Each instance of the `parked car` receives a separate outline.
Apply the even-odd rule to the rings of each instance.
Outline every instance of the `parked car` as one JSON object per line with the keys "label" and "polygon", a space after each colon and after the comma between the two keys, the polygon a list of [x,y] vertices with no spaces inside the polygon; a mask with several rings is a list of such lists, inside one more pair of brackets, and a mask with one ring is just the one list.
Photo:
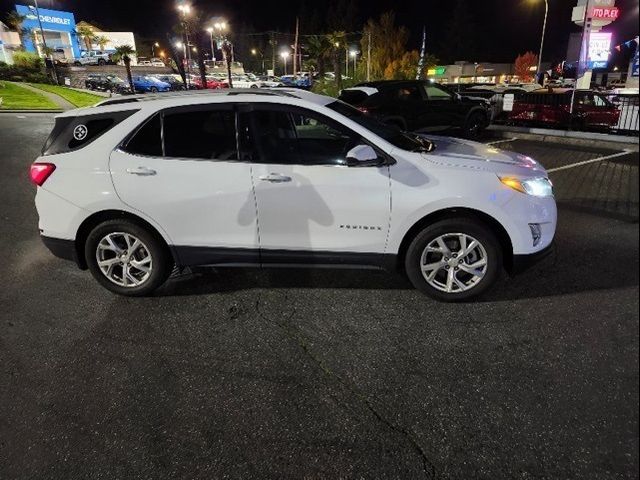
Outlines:
{"label": "parked car", "polygon": [[287,75],[280,77],[280,81],[286,86],[304,89],[309,89],[312,87],[313,83],[312,77],[309,75],[298,76],[290,75]]}
{"label": "parked car", "polygon": [[195,265],[262,266],[299,265],[403,269],[418,290],[444,301],[466,300],[483,293],[496,281],[504,267],[513,272],[549,253],[558,219],[552,187],[544,167],[529,157],[464,140],[405,133],[381,123],[339,100],[296,89],[280,89],[255,93],[226,91],[190,96],[165,96],[143,102],[137,97],[105,101],[96,107],[65,112],[59,116],[40,156],[31,167],[31,179],[37,186],[36,203],[42,240],[56,256],[75,260],[80,268],[88,268],[99,283],[114,293],[133,296],[149,294],[163,284],[173,270]]}
{"label": "parked car", "polygon": [[180,76],[176,74],[157,74],[152,76],[162,82],[169,84],[171,88],[171,90],[176,91],[186,90],[186,87],[182,80]]}
{"label": "parked car", "polygon": [[164,67],[166,66],[164,61],[160,58],[156,57],[154,57],[150,59],[151,66],[156,67]]}
{"label": "parked car", "polygon": [[81,53],[81,57],[74,59],[73,64],[77,66],[96,65],[105,65],[108,63],[112,63],[110,56],[108,53],[100,51],[84,51]]}
{"label": "parked car", "polygon": [[130,93],[129,84],[117,76],[112,74],[89,74],[85,80],[85,88],[92,90],[96,90],[111,93]]}
{"label": "parked car", "polygon": [[202,81],[200,75],[193,74],[189,78],[190,84],[198,89],[204,89],[202,88],[211,89],[219,89],[228,88],[228,83],[225,78],[225,80],[221,80],[212,75],[206,75],[206,87],[203,87]]}
{"label": "parked car", "polygon": [[263,76],[257,76],[257,80],[259,83],[260,88],[273,88],[285,86],[283,82],[281,81],[280,77],[274,76],[270,76],[267,75]]}
{"label": "parked car", "polygon": [[171,90],[171,84],[161,81],[156,78],[152,76],[146,75],[134,75],[132,78],[135,91],[140,93],[144,93],[148,92],[152,93],[161,92],[166,92]]}
{"label": "parked car", "polygon": [[443,86],[427,81],[413,80],[403,81],[381,81],[362,83],[355,87],[342,90],[339,98],[344,101],[388,124],[394,125],[403,130],[419,132],[445,131],[452,129],[461,129],[466,136],[474,137],[480,134],[490,123],[490,104],[486,99],[464,97],[450,91]]}
{"label": "parked car", "polygon": [[565,128],[570,126],[583,129],[609,130],[617,125],[620,117],[620,110],[602,94],[587,90],[579,90],[575,92],[574,108],[572,114],[571,107],[573,89],[542,89],[517,96],[509,117],[509,121],[514,124],[535,125],[541,125]]}
{"label": "parked car", "polygon": [[236,75],[232,74],[231,78],[232,80],[232,84],[234,88],[260,88],[260,83],[258,79],[253,80],[246,75]]}

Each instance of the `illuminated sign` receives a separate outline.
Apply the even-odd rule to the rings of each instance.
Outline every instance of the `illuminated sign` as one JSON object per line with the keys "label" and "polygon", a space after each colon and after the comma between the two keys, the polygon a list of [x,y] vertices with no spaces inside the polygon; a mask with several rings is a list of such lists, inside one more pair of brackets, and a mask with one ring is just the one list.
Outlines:
{"label": "illuminated sign", "polygon": [[444,67],[438,66],[440,67],[436,67],[428,69],[427,74],[430,75],[444,75],[446,71],[446,67]]}
{"label": "illuminated sign", "polygon": [[619,15],[619,9],[616,7],[595,7],[591,9],[590,18],[597,19],[611,20],[613,21],[618,19]]}
{"label": "illuminated sign", "polygon": [[588,64],[589,68],[607,68],[609,58],[612,34],[609,32],[594,32],[589,35],[588,56]]}

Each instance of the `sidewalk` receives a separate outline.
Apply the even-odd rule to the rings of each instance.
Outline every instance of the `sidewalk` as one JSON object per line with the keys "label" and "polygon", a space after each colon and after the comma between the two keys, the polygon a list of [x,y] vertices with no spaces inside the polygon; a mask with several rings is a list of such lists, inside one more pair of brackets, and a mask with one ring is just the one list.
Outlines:
{"label": "sidewalk", "polygon": [[73,109],[78,108],[67,100],[63,98],[56,94],[43,90],[33,87],[25,83],[21,83],[20,86],[26,89],[30,90],[34,92],[42,95],[46,97],[56,104],[60,109],[64,111]]}

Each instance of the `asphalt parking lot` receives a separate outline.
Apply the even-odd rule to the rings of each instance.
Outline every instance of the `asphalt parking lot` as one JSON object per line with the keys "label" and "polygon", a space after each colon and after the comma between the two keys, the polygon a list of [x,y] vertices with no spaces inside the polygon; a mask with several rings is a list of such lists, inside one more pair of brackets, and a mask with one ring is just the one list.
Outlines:
{"label": "asphalt parking lot", "polygon": [[497,479],[607,479],[638,478],[638,152],[602,159],[620,151],[587,149],[520,140],[503,142],[495,146],[530,154],[552,170],[560,212],[556,255],[514,279],[506,278],[481,302],[455,305],[437,303],[416,293],[402,276],[367,271],[295,270],[206,270],[176,277],[153,298],[127,299],[110,294],[72,264],[54,258],[40,242],[28,170],[52,126],[52,116],[0,114],[0,246],[2,251],[0,301],[0,478],[112,478]]}

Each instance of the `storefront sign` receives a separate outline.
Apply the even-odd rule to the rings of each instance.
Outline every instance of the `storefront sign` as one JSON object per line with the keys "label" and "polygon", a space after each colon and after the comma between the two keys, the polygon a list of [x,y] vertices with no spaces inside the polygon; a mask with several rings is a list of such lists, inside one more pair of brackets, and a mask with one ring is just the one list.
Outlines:
{"label": "storefront sign", "polygon": [[427,74],[432,76],[439,75],[444,75],[446,71],[446,67],[441,66],[437,66],[439,67],[436,67],[428,69]]}
{"label": "storefront sign", "polygon": [[588,68],[592,69],[597,68],[607,68],[610,52],[611,40],[612,34],[609,32],[594,32],[589,35],[588,56]]}
{"label": "storefront sign", "polygon": [[591,11],[590,17],[593,19],[616,20],[619,16],[619,9],[616,7],[593,7]]}
{"label": "storefront sign", "polygon": [[41,8],[38,9],[40,23],[38,20],[35,8],[23,5],[15,5],[17,13],[25,17],[23,27],[28,30],[40,27],[41,21],[43,30],[61,31],[68,32],[75,30],[75,21],[73,13],[69,12],[60,11]]}

